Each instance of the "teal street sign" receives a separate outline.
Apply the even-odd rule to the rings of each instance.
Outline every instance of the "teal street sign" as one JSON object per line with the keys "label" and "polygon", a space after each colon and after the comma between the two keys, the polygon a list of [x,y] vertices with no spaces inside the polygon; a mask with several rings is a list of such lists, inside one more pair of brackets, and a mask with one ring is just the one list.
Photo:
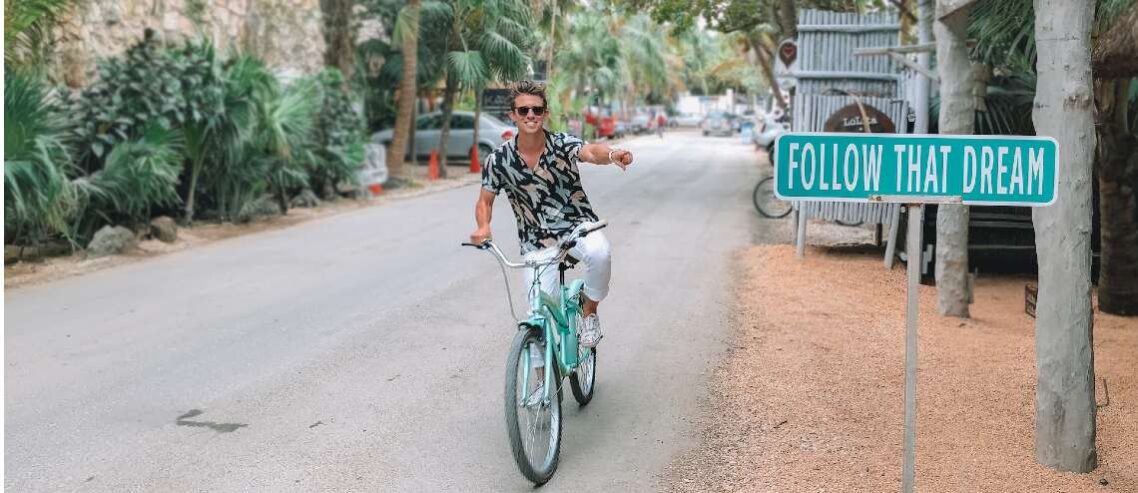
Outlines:
{"label": "teal street sign", "polygon": [[981,205],[1045,206],[1056,202],[1058,146],[1054,139],[1047,137],[1020,137],[835,133],[789,133],[778,137],[775,148],[775,194],[782,200],[926,203],[957,203]]}

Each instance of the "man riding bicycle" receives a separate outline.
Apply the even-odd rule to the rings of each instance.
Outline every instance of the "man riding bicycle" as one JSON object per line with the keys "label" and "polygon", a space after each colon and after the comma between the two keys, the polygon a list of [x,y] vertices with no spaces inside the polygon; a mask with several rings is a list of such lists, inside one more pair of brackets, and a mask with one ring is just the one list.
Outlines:
{"label": "man riding bicycle", "polygon": [[[482,188],[475,207],[476,230],[471,234],[471,242],[478,244],[491,238],[490,226],[493,204],[498,193],[505,189],[517,222],[521,252],[528,260],[540,257],[581,224],[599,221],[583,189],[577,164],[581,161],[602,165],[615,164],[623,169],[632,163],[633,157],[629,151],[611,148],[602,144],[590,144],[570,134],[547,132],[543,126],[546,117],[547,101],[544,85],[530,81],[521,81],[512,88],[510,119],[518,126],[518,135],[495,150],[486,158],[482,171]],[[608,292],[611,272],[610,244],[601,232],[595,232],[579,240],[568,253],[584,264],[584,301],[582,305],[583,322],[580,334],[580,345],[594,348],[602,337],[597,308]],[[557,269],[546,269],[541,275],[540,284],[543,291],[556,296],[558,286]],[[533,272],[527,271],[526,285],[532,284]]]}

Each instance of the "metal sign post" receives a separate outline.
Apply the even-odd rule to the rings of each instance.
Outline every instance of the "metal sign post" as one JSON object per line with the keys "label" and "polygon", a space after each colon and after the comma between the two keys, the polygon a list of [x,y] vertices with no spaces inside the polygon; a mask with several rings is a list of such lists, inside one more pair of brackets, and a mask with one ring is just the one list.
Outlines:
{"label": "metal sign post", "polygon": [[841,133],[788,133],[780,136],[775,144],[775,195],[782,200],[797,201],[887,202],[908,204],[907,284],[904,403],[904,451],[902,473],[902,491],[911,492],[915,481],[915,473],[919,287],[924,205],[930,203],[954,203],[990,205],[1045,206],[1055,203],[1058,180],[1058,143],[1049,137],[1005,137],[958,135],[920,135]]}
{"label": "metal sign post", "polygon": [[907,285],[904,402],[905,406],[904,421],[904,452],[902,472],[902,490],[907,493],[912,491],[915,478],[916,422],[916,377],[918,357],[918,312],[919,306],[920,252],[922,241],[924,208],[923,204],[908,204]]}

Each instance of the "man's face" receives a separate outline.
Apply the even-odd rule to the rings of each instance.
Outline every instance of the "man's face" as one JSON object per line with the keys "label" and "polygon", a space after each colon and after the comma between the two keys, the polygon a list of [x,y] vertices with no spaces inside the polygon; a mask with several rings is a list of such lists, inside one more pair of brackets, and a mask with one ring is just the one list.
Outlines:
{"label": "man's face", "polygon": [[[510,113],[510,118],[518,127],[519,133],[526,134],[535,134],[541,131],[546,116],[545,107],[541,97],[527,94],[523,94],[516,97],[514,106],[515,110]],[[534,114],[538,112],[542,113],[540,115]]]}

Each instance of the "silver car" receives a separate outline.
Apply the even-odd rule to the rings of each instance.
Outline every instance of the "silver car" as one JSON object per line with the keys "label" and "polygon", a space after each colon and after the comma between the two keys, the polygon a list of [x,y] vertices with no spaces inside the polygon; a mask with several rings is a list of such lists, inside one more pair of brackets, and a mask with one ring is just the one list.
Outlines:
{"label": "silver car", "polygon": [[[474,116],[473,112],[456,111],[452,114],[447,146],[447,155],[452,158],[467,158],[474,145]],[[420,115],[415,122],[415,152],[418,158],[425,158],[439,148],[443,116],[442,111]],[[486,113],[481,113],[480,118],[478,147],[480,156],[484,157],[507,140],[517,134],[517,129]],[[373,134],[372,141],[389,148],[393,137],[393,129],[388,129]],[[410,142],[405,151],[408,156],[411,151]]]}

